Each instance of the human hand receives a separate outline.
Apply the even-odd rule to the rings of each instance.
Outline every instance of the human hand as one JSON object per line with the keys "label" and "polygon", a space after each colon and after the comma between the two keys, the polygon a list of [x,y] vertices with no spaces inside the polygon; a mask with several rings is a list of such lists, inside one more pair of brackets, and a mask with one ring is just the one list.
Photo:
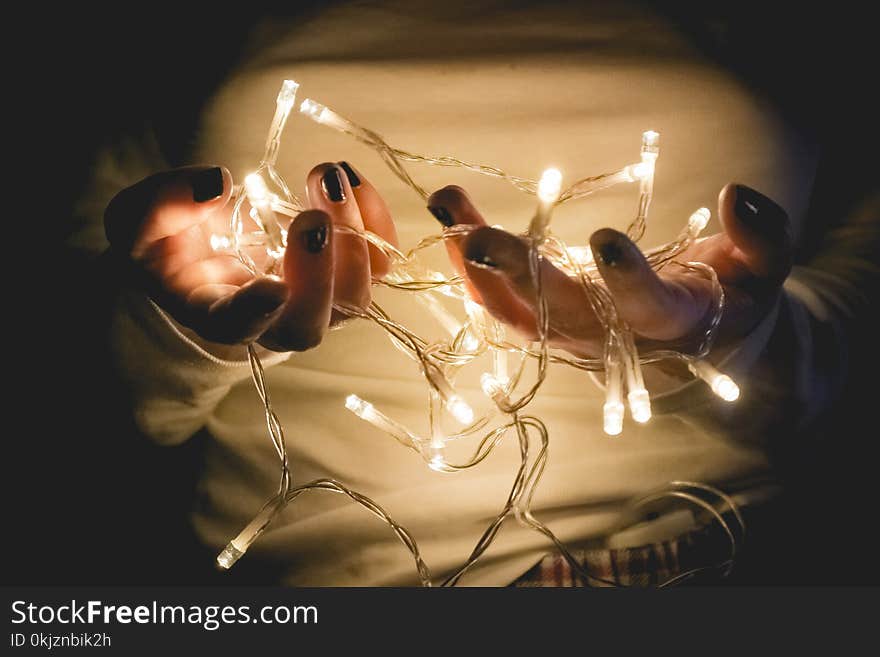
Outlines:
{"label": "human hand", "polygon": [[[787,213],[773,201],[746,186],[728,184],[719,194],[718,209],[723,232],[695,242],[677,259],[702,262],[714,268],[726,294],[725,309],[716,339],[722,343],[740,338],[753,328],[770,310],[792,265],[792,243]],[[620,316],[643,343],[675,343],[684,347],[691,345],[704,327],[714,307],[711,281],[668,266],[658,275],[648,264],[639,248],[621,232],[606,227],[592,234],[590,244],[599,271],[615,301]],[[524,238],[488,226],[463,189],[451,185],[435,192],[428,200],[428,208],[444,226],[469,224],[478,227],[462,238],[445,241],[454,267],[464,276],[469,292],[490,314],[530,340],[537,339],[536,321],[538,302],[529,268],[528,243]],[[542,283],[549,316],[548,344],[582,357],[601,355],[604,332],[578,281],[542,259]]]}
{"label": "human hand", "polygon": [[210,244],[211,234],[225,232],[230,222],[233,180],[229,171],[222,167],[186,167],[155,174],[118,193],[105,211],[105,230],[113,252],[120,258],[133,282],[173,318],[205,339],[224,344],[244,344],[256,340],[273,351],[303,350],[319,345],[328,327],[344,318],[331,309],[334,303],[365,309],[370,301],[371,277],[380,278],[390,267],[385,255],[355,234],[334,234],[334,224],[370,230],[396,245],[396,231],[386,204],[372,185],[347,163],[317,165],[307,176],[306,186],[310,208],[298,215],[289,226],[281,276],[254,276],[233,253],[214,252]]}

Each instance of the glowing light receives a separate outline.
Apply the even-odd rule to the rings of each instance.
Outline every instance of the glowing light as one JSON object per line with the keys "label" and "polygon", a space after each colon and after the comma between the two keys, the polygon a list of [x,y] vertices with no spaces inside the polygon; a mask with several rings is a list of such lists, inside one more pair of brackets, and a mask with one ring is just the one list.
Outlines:
{"label": "glowing light", "polygon": [[221,250],[230,248],[232,246],[232,242],[229,237],[213,234],[212,234],[210,238],[210,244],[213,251]]}
{"label": "glowing light", "polygon": [[466,351],[471,352],[475,351],[478,349],[480,342],[473,334],[467,333],[464,338],[462,344],[463,347]]}
{"label": "glowing light", "polygon": [[558,169],[548,168],[543,173],[538,184],[537,194],[539,201],[536,213],[529,226],[529,235],[537,244],[544,241],[551,218],[552,210],[560,195],[561,191],[562,174]]}
{"label": "glowing light", "polygon": [[558,169],[552,168],[548,168],[543,173],[539,181],[537,195],[542,202],[548,204],[553,204],[558,200],[561,190],[562,174]]}
{"label": "glowing light", "polygon": [[688,219],[688,231],[694,236],[699,235],[708,223],[711,216],[711,212],[708,208],[702,207],[695,211]]}
{"label": "glowing light", "polygon": [[576,246],[572,247],[567,247],[566,251],[569,258],[574,262],[582,266],[593,264],[594,259],[591,247],[587,246]]}
{"label": "glowing light", "polygon": [[346,398],[345,404],[346,408],[362,419],[366,419],[375,415],[373,405],[354,394],[350,394]]}
{"label": "glowing light", "polygon": [[440,454],[436,454],[429,460],[428,464],[431,469],[437,472],[447,472],[447,466],[444,458]]}
{"label": "glowing light", "polygon": [[245,553],[236,548],[234,544],[230,541],[225,547],[221,553],[217,557],[216,561],[219,567],[225,570],[231,568],[243,555]]}
{"label": "glowing light", "polygon": [[737,400],[740,395],[740,390],[736,383],[727,375],[721,374],[714,379],[710,384],[712,390],[717,395],[726,401],[731,402]]}
{"label": "glowing light", "polygon": [[623,381],[620,361],[611,358],[606,364],[606,401],[603,407],[603,429],[607,435],[618,435],[623,431],[624,406],[622,400],[622,391]]}
{"label": "glowing light", "polygon": [[266,185],[265,181],[259,173],[251,173],[245,177],[244,183],[249,203],[255,208],[268,206],[271,202],[268,189]]}
{"label": "glowing light", "polygon": [[613,436],[622,433],[624,413],[624,406],[622,402],[618,401],[616,402],[606,402],[603,407],[603,428],[605,433]]}
{"label": "glowing light", "polygon": [[284,81],[277,97],[277,104],[289,111],[295,101],[296,94],[299,87],[299,83],[288,79]]}
{"label": "glowing light", "polygon": [[645,423],[651,419],[652,414],[649,394],[645,388],[638,388],[629,392],[627,396],[631,414],[634,420],[639,423]]}
{"label": "glowing light", "polygon": [[329,126],[341,131],[345,131],[352,128],[351,124],[326,106],[306,97],[300,105],[300,112],[320,124]]}
{"label": "glowing light", "polygon": [[446,408],[455,419],[463,425],[468,425],[472,423],[474,419],[474,413],[471,407],[458,395],[453,395],[448,400],[446,404]]}
{"label": "glowing light", "polygon": [[727,375],[722,373],[707,361],[703,360],[697,360],[689,363],[689,369],[697,376],[707,383],[712,391],[723,400],[730,402],[736,401],[740,395],[740,390],[737,384]]}

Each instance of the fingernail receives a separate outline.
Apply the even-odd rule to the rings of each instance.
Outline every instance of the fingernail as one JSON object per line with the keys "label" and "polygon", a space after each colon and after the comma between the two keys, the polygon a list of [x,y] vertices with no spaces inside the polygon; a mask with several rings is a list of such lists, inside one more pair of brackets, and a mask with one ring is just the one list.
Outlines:
{"label": "fingernail", "polygon": [[352,188],[358,187],[361,183],[360,179],[356,173],[349,164],[345,160],[338,163],[345,172],[347,177]]}
{"label": "fingernail", "polygon": [[191,177],[191,182],[193,193],[193,200],[199,203],[208,201],[216,198],[222,195],[223,191],[223,177],[221,167],[215,167],[198,172]]}
{"label": "fingernail", "polygon": [[623,258],[624,252],[620,245],[615,241],[612,240],[601,244],[598,250],[598,257],[603,263],[609,266],[615,266],[619,264]]}
{"label": "fingernail", "polygon": [[445,227],[451,227],[454,223],[454,219],[446,208],[441,206],[428,206],[428,209],[435,218]]}
{"label": "fingernail", "polygon": [[325,247],[327,243],[328,233],[327,225],[323,225],[304,232],[301,237],[304,248],[311,253],[316,254],[322,251]]}
{"label": "fingernail", "polygon": [[518,276],[524,269],[528,269],[528,262],[517,242],[518,238],[495,229],[482,229],[478,232],[473,234],[466,244],[464,252],[464,256],[472,263],[483,268],[500,270],[509,276]]}
{"label": "fingernail", "polygon": [[322,188],[325,195],[328,199],[334,202],[342,202],[346,200],[343,183],[340,177],[338,168],[332,167],[326,171],[322,177]]}
{"label": "fingernail", "polygon": [[769,198],[750,188],[743,185],[736,185],[736,193],[734,210],[738,218],[748,225],[765,224],[769,221],[773,221],[784,215],[784,210]]}
{"label": "fingernail", "polygon": [[469,261],[478,266],[490,269],[494,269],[498,268],[498,263],[493,260],[485,253],[481,253],[479,254],[466,254],[466,257]]}

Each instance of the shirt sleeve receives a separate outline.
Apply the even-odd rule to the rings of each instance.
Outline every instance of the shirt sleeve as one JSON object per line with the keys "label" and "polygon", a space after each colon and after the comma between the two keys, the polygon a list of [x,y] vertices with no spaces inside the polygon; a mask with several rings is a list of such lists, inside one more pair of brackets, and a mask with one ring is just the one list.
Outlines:
{"label": "shirt sleeve", "polygon": [[[172,445],[182,443],[202,427],[218,404],[234,385],[251,377],[251,370],[245,346],[228,346],[204,341],[169,317],[148,297],[132,291],[126,291],[120,295],[111,325],[111,347],[119,375],[130,392],[134,419],[140,430],[159,444]],[[269,367],[288,359],[291,353],[278,353],[260,349],[259,354],[264,367]]]}

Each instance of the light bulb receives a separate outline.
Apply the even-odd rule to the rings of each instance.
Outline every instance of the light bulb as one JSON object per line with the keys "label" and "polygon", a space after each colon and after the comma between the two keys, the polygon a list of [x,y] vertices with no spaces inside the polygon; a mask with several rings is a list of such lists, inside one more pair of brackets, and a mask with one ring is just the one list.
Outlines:
{"label": "light bulb", "polygon": [[634,420],[639,423],[646,423],[652,416],[649,394],[645,388],[637,388],[629,392],[627,396],[631,414]]}
{"label": "light bulb", "polygon": [[246,176],[244,182],[248,200],[252,207],[257,208],[270,205],[271,202],[268,189],[266,185],[265,181],[259,173],[251,173]]}
{"label": "light bulb", "polygon": [[372,405],[354,394],[350,394],[346,398],[345,404],[346,408],[362,419],[366,419],[371,416],[374,409]]}
{"label": "light bulb", "polygon": [[606,402],[603,407],[603,423],[604,432],[609,435],[618,435],[622,432],[624,413],[624,406],[622,402],[618,401],[616,402]]}
{"label": "light bulb", "polygon": [[537,244],[544,241],[550,221],[553,208],[559,197],[561,190],[562,174],[558,169],[548,168],[543,173],[538,183],[537,194],[539,200],[537,209],[529,227],[529,235]]}
{"label": "light bulb", "polygon": [[229,249],[231,246],[231,241],[229,237],[224,236],[220,235],[212,234],[210,238],[210,243],[212,250],[218,250]]}
{"label": "light bulb", "polygon": [[218,566],[226,571],[230,568],[243,556],[244,552],[238,550],[232,542],[230,542],[225,547],[221,553],[217,557],[216,561]]}
{"label": "light bulb", "polygon": [[267,241],[266,250],[269,256],[278,259],[282,256],[285,248],[283,237],[272,207],[273,196],[269,191],[265,181],[261,175],[255,172],[246,176],[244,181],[245,191],[249,203],[256,212],[256,217],[251,212],[251,217],[255,219],[266,236]]}
{"label": "light bulb", "polygon": [[737,400],[740,394],[739,386],[727,375],[721,374],[713,379],[710,385],[713,392],[726,401],[731,402]]}
{"label": "light bulb", "polygon": [[465,336],[462,342],[462,346],[466,352],[473,352],[477,350],[480,343],[478,339],[472,334],[469,331]]}
{"label": "light bulb", "polygon": [[727,375],[722,373],[706,360],[696,360],[689,363],[689,369],[697,376],[706,382],[714,393],[722,399],[729,402],[736,401],[740,395],[740,390],[737,384]]}
{"label": "light bulb", "polygon": [[463,425],[468,425],[472,423],[474,419],[474,413],[471,407],[458,395],[453,395],[446,401],[446,408],[457,421]]}
{"label": "light bulb", "polygon": [[614,358],[606,360],[606,379],[605,383],[606,395],[606,401],[603,407],[603,427],[606,434],[611,435],[618,435],[622,432],[624,413],[624,406],[622,400],[622,393],[623,381],[620,361]]}
{"label": "light bulb", "polygon": [[284,108],[288,113],[295,101],[296,94],[299,87],[299,83],[288,79],[283,81],[282,86],[277,97],[277,101],[278,106]]}
{"label": "light bulb", "polygon": [[353,394],[346,396],[345,407],[363,420],[368,422],[378,429],[390,435],[407,447],[417,449],[416,445],[419,439],[407,428],[378,410],[370,403]]}
{"label": "light bulb", "polygon": [[558,200],[561,190],[562,174],[557,168],[548,168],[543,173],[539,181],[537,195],[542,202],[548,204],[553,204]]}
{"label": "light bulb", "polygon": [[695,211],[688,219],[688,232],[694,237],[698,236],[707,225],[711,216],[711,212],[708,208],[702,207]]}
{"label": "light bulb", "polygon": [[446,466],[444,458],[440,455],[436,453],[430,460],[428,464],[431,469],[437,472],[446,472]]}
{"label": "light bulb", "polygon": [[571,247],[567,247],[566,251],[569,258],[580,266],[584,266],[592,264],[594,260],[591,247],[587,246],[575,246]]}
{"label": "light bulb", "polygon": [[659,152],[659,133],[653,130],[649,130],[642,133],[642,154],[651,153],[655,154]]}
{"label": "light bulb", "polygon": [[354,127],[346,120],[326,106],[306,97],[300,105],[300,112],[320,124],[334,128],[341,131],[351,130]]}

